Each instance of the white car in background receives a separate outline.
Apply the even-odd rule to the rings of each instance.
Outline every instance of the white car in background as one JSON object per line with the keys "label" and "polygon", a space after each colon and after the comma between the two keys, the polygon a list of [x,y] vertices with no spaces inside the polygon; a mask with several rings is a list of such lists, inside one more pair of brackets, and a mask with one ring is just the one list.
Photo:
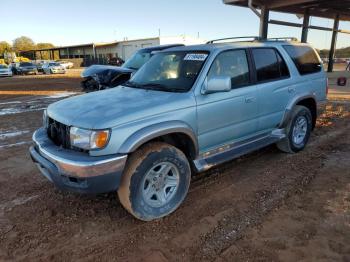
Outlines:
{"label": "white car in background", "polygon": [[60,64],[56,62],[47,62],[42,65],[42,69],[44,74],[64,74],[66,73],[66,69]]}
{"label": "white car in background", "polygon": [[72,62],[68,61],[55,61],[58,63],[62,65],[65,69],[69,69],[73,68],[74,64]]}
{"label": "white car in background", "polygon": [[12,69],[8,66],[4,64],[0,64],[0,76],[13,76],[13,74]]}

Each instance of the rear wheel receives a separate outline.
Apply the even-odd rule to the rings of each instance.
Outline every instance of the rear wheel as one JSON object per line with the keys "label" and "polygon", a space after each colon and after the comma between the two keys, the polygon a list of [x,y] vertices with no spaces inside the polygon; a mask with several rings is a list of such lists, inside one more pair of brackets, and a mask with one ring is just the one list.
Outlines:
{"label": "rear wheel", "polygon": [[149,143],[132,154],[129,159],[118,191],[118,195],[121,203],[132,215],[141,220],[148,221],[165,216],[175,211],[182,202],[187,194],[190,183],[191,175],[190,165],[184,153],[172,146],[164,143]]}
{"label": "rear wheel", "polygon": [[292,115],[288,124],[286,128],[286,138],[277,143],[277,146],[281,151],[289,153],[295,153],[303,150],[308,142],[311,133],[312,127],[312,116],[310,110],[304,106],[297,105],[293,110]]}

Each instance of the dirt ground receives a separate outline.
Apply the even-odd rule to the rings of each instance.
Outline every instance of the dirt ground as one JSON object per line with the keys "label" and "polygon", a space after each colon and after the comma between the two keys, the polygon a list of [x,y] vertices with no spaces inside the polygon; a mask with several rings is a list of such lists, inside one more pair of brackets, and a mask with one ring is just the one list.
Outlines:
{"label": "dirt ground", "polygon": [[78,71],[68,76],[53,76],[5,78],[0,80],[0,261],[204,261],[350,261],[350,86],[334,89],[335,77],[345,74],[349,77],[349,73],[338,72],[332,75],[329,101],[326,112],[320,117],[306,150],[294,155],[281,153],[273,146],[264,149],[225,164],[193,178],[189,193],[183,205],[172,215],[153,222],[142,222],[135,219],[124,210],[114,194],[90,196],[62,192],[54,188],[47,179],[43,178],[31,161],[28,152],[32,132],[41,125],[42,110],[50,103],[80,92]]}

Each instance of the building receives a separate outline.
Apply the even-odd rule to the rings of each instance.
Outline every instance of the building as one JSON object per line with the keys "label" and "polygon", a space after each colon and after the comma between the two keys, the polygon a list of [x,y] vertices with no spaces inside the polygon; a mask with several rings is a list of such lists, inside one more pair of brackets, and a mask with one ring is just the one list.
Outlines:
{"label": "building", "polygon": [[119,41],[107,43],[93,43],[77,45],[65,46],[43,49],[32,50],[20,52],[20,54],[33,60],[52,59],[79,59],[84,66],[96,63],[101,64],[106,64],[108,59],[114,57],[119,57],[126,60],[136,51],[142,48],[147,47],[168,44],[174,44],[176,43],[188,45],[199,44],[206,42],[199,38],[183,35],[185,36],[167,37],[159,37],[130,40]]}

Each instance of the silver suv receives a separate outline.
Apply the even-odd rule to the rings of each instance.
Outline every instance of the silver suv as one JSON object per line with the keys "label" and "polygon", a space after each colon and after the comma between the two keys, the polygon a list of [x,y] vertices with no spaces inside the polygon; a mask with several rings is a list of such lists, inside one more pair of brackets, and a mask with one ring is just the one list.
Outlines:
{"label": "silver suv", "polygon": [[228,43],[210,43],[203,45],[175,47],[155,54],[128,82],[116,88],[69,98],[50,105],[43,115],[43,126],[33,134],[34,145],[30,149],[31,156],[44,176],[60,188],[78,192],[93,193],[117,191],[121,204],[135,217],[142,220],[150,220],[162,217],[174,211],[183,201],[188,191],[192,173],[206,170],[219,164],[274,143],[284,152],[295,153],[305,148],[315,124],[320,107],[326,102],[327,79],[318,55],[309,45],[295,42],[266,40],[259,41]]}

